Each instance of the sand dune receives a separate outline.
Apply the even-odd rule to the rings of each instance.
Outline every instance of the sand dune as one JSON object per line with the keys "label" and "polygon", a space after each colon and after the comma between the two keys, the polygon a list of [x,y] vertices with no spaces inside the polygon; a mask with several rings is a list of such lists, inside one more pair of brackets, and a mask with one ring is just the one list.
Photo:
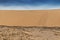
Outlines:
{"label": "sand dune", "polygon": [[18,26],[60,26],[60,10],[43,10],[31,11],[26,11],[28,10],[24,11],[17,11],[19,10],[15,11],[9,11],[5,10],[7,11],[3,10],[0,10],[0,25],[5,25]]}

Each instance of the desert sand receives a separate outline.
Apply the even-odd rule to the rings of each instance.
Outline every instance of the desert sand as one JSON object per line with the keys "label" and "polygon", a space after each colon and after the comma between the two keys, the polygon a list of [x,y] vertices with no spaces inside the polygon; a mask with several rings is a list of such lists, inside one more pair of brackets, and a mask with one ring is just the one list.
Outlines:
{"label": "desert sand", "polygon": [[35,27],[31,27],[33,26],[27,28],[26,26],[24,27],[20,26],[20,27],[15,26],[17,27],[13,26],[0,26],[0,40],[60,40],[60,27],[37,27],[39,26]]}
{"label": "desert sand", "polygon": [[4,25],[13,26],[60,26],[60,10],[38,10],[36,11],[37,10],[31,11],[33,10],[25,10],[27,11],[21,10],[23,11],[19,10],[0,10],[0,25]]}

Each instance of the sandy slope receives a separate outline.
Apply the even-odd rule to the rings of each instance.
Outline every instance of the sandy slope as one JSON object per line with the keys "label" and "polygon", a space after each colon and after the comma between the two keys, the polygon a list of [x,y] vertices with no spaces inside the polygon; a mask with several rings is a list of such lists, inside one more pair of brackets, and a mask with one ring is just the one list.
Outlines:
{"label": "sandy slope", "polygon": [[43,10],[37,11],[9,11],[5,10],[7,11],[1,11],[0,9],[0,24],[3,25],[12,25],[25,26],[60,26],[60,10],[45,10],[41,11]]}

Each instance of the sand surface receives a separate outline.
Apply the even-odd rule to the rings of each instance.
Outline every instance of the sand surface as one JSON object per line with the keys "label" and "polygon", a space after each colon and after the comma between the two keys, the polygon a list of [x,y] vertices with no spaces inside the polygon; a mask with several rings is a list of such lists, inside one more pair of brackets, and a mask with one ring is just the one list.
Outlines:
{"label": "sand surface", "polygon": [[15,26],[17,27],[11,26],[13,27],[9,26],[0,26],[0,40],[60,40],[60,27],[37,27],[39,26],[35,27],[31,27],[33,26],[27,28],[26,26],[24,27],[20,26],[20,27]]}
{"label": "sand surface", "polygon": [[35,11],[37,10],[33,11],[26,11],[28,10],[24,11],[17,11],[19,10],[15,11],[9,11],[5,10],[7,11],[3,10],[4,11],[0,10],[0,25],[4,25],[17,26],[60,26],[60,10],[39,10]]}

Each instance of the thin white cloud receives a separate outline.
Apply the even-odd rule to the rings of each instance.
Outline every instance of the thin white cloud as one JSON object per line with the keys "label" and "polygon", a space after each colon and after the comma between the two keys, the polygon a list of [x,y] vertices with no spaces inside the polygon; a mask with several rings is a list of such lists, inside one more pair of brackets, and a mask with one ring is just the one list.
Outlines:
{"label": "thin white cloud", "polygon": [[60,6],[57,6],[47,5],[35,6],[31,6],[25,5],[27,6],[0,6],[0,10],[49,10],[56,9],[60,9]]}

